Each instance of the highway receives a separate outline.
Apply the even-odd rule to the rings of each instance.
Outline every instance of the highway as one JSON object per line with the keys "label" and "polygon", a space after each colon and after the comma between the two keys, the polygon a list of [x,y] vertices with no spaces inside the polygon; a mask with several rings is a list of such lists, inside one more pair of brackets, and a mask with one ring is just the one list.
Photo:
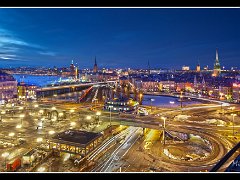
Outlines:
{"label": "highway", "polygon": [[92,171],[107,172],[112,172],[119,168],[119,163],[118,163],[124,156],[132,146],[137,140],[141,134],[142,132],[141,128],[134,127],[130,127],[126,137],[125,137],[123,142],[119,144],[111,154],[101,163],[92,170]]}

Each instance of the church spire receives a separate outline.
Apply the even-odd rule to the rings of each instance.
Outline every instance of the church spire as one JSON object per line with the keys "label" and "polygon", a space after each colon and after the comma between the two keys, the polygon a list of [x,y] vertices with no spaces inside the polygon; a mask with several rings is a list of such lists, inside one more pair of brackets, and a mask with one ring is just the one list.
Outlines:
{"label": "church spire", "polygon": [[95,61],[93,69],[94,74],[95,73],[97,73],[98,69],[97,65],[96,56],[95,57]]}
{"label": "church spire", "polygon": [[148,74],[150,74],[150,63],[148,59]]}
{"label": "church spire", "polygon": [[95,57],[95,64],[93,65],[97,65],[96,59],[96,55]]}
{"label": "church spire", "polygon": [[194,77],[194,88],[197,88],[197,78],[195,74]]}

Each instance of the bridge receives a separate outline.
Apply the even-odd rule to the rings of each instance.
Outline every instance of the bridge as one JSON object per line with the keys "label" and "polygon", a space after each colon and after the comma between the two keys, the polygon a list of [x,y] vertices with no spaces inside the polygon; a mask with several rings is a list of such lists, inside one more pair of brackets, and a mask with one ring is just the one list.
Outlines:
{"label": "bridge", "polygon": [[97,85],[107,85],[113,83],[115,83],[115,81],[109,81],[105,82],[101,82],[87,83],[83,83],[67,85],[54,86],[48,87],[37,88],[35,91],[36,91],[36,97],[38,98],[51,97],[55,95],[58,95],[67,93],[78,92],[86,89],[92,86]]}

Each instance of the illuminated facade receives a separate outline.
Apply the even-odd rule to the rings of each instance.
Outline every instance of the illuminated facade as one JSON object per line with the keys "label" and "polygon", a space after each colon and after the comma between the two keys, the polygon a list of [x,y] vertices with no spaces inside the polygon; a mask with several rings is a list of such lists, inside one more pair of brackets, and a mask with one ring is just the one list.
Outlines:
{"label": "illuminated facade", "polygon": [[198,64],[196,68],[196,71],[199,72],[200,72],[201,68],[200,70],[200,64]]}
{"label": "illuminated facade", "polygon": [[131,111],[136,110],[139,104],[138,102],[134,101],[130,98],[130,99],[121,98],[119,99],[115,98],[115,99],[107,101],[104,106],[104,109],[110,111],[116,111],[120,112],[124,111],[128,112],[126,111]]}
{"label": "illuminated facade", "polygon": [[0,72],[0,98],[1,102],[3,100],[8,100],[12,99],[17,96],[17,81],[13,78],[14,77],[8,74],[3,72]]}
{"label": "illuminated facade", "polygon": [[232,90],[232,96],[233,102],[240,103],[240,83],[233,83]]}
{"label": "illuminated facade", "polygon": [[23,82],[21,82],[19,86],[18,84],[17,90],[18,98],[21,99],[25,100],[28,99],[35,99],[36,97],[36,93],[35,89],[38,87],[34,85],[27,85]]}
{"label": "illuminated facade", "polygon": [[190,67],[188,66],[182,66],[182,70],[185,71],[189,71],[190,69]]}

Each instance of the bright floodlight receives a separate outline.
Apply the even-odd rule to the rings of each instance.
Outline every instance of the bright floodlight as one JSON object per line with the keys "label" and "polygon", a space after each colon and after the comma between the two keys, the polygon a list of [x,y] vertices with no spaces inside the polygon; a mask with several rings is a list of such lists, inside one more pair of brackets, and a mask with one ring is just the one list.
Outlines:
{"label": "bright floodlight", "polygon": [[40,167],[36,170],[39,172],[43,172],[47,169],[44,167]]}
{"label": "bright floodlight", "polygon": [[70,124],[71,126],[75,126],[76,124],[76,122],[71,122]]}
{"label": "bright floodlight", "polygon": [[71,109],[70,112],[72,113],[76,110],[73,109]]}
{"label": "bright floodlight", "polygon": [[52,130],[48,132],[50,133],[49,134],[51,135],[55,133],[56,132]]}
{"label": "bright floodlight", "polygon": [[161,117],[161,119],[165,120],[167,118],[165,117]]}
{"label": "bright floodlight", "polygon": [[37,138],[37,142],[42,142],[43,140],[43,138]]}
{"label": "bright floodlight", "polygon": [[91,116],[87,116],[86,119],[89,120],[91,119]]}
{"label": "bright floodlight", "polygon": [[19,124],[17,125],[16,126],[17,130],[18,129],[22,128],[22,126],[23,125]]}
{"label": "bright floodlight", "polygon": [[16,134],[12,132],[8,134],[10,135],[8,136],[12,137]]}
{"label": "bright floodlight", "polygon": [[2,157],[7,158],[5,157],[9,156],[9,153],[8,152],[4,152],[2,155]]}
{"label": "bright floodlight", "polygon": [[99,116],[101,115],[101,112],[97,111],[99,112],[96,112],[96,115]]}

